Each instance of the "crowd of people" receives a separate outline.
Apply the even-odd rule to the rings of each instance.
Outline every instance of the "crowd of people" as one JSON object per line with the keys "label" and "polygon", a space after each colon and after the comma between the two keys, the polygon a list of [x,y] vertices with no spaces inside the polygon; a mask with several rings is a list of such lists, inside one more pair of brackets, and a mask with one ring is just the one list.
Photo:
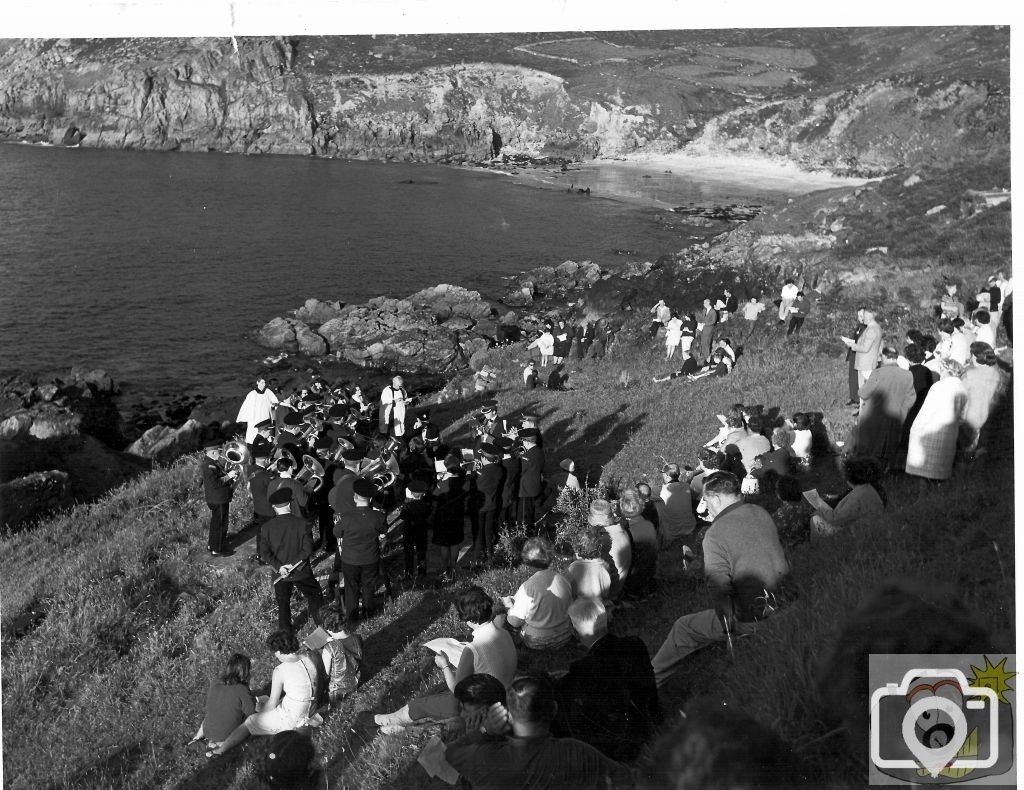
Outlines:
{"label": "crowd of people", "polygon": [[[532,573],[513,593],[496,599],[477,585],[460,591],[454,605],[471,638],[453,634],[434,657],[446,688],[389,712],[364,711],[357,719],[363,730],[391,735],[425,723],[458,722],[466,734],[432,751],[429,770],[463,777],[472,787],[601,787],[628,784],[636,778],[629,767],[663,722],[659,693],[695,650],[751,635],[796,596],[789,556],[799,543],[870,527],[888,507],[883,474],[896,471],[938,481],[950,476],[956,451],[977,452],[982,428],[1007,383],[993,344],[1011,303],[1011,283],[995,275],[981,298],[956,305],[954,288],[938,304],[937,338],[913,329],[901,353],[885,342],[874,311],[864,306],[848,338],[851,405],[857,405],[858,425],[843,444],[832,440],[818,412],[768,417],[760,406],[732,404],[691,464],[665,463],[659,491],[642,482],[589,501],[586,528],[575,542],[576,561],[557,571],[553,546],[536,528],[545,503],[562,487],[580,488],[572,458],[560,463],[558,477],[546,474],[542,432],[536,416],[501,417],[496,400],[486,400],[473,414],[473,437],[458,448],[445,442],[428,409],[417,409],[399,376],[372,403],[360,390],[315,380],[280,401],[260,378],[238,415],[246,425],[245,444],[208,446],[202,470],[210,516],[209,551],[225,554],[230,495],[240,480],[250,487],[258,562],[267,565],[278,609],[278,628],[267,642],[277,659],[269,697],[256,701],[248,690],[249,658],[235,654],[210,689],[206,717],[195,738],[206,738],[209,756],[221,755],[249,737],[317,726],[331,703],[346,697],[359,684],[362,650],[357,624],[377,611],[380,587],[390,581],[382,566],[383,551],[399,525],[405,574],[410,581],[436,574],[442,585],[455,581],[463,544],[474,571],[495,561],[501,531],[515,528],[530,535],[519,557]],[[661,301],[652,309],[651,338],[664,331],[667,361],[679,351],[685,362],[673,377],[729,374],[740,350],[714,330],[731,320],[755,325],[766,308],[755,297],[741,307],[727,289],[718,299],[705,299],[702,315],[680,317]],[[704,578],[714,603],[708,609],[681,613],[652,656],[641,639],[613,634],[608,625],[658,592],[658,557],[670,550]],[[595,341],[587,324],[574,331],[558,320],[530,342],[525,386],[536,386],[537,368],[556,370],[573,355],[584,359]],[[557,651],[575,639],[586,649],[585,657],[560,670],[541,674],[522,670],[522,651]],[[840,452],[847,490],[838,495],[820,494],[806,484],[808,469]],[[811,309],[804,291],[787,281],[776,314],[794,335]],[[290,604],[297,589],[323,638],[312,646],[298,642]],[[326,592],[312,571],[318,549],[334,556]],[[677,727],[679,738],[703,722],[698,718]],[[437,566],[428,569],[428,540],[436,547]],[[726,726],[712,713],[708,726]]]}

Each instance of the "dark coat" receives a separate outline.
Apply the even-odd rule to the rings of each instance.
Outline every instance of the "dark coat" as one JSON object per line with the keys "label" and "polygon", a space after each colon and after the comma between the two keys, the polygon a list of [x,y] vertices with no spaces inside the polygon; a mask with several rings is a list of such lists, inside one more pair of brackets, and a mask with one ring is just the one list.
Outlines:
{"label": "dark coat", "polygon": [[901,437],[904,421],[916,398],[912,374],[893,364],[885,364],[873,371],[870,377],[861,387],[858,394],[863,402],[859,418],[856,449],[859,455],[873,457],[891,466],[897,464]]}
{"label": "dark coat", "polygon": [[501,494],[505,480],[505,471],[500,463],[487,463],[481,470],[477,479],[477,488],[481,498],[479,508],[481,512],[497,511],[501,506]]}
{"label": "dark coat", "polygon": [[231,501],[233,493],[233,482],[229,482],[225,477],[225,473],[222,467],[215,461],[207,456],[203,457],[201,468],[205,499],[208,504],[225,504]]}
{"label": "dark coat", "polygon": [[535,445],[526,452],[521,460],[521,467],[519,489],[519,497],[537,497],[542,494],[543,486],[544,456],[542,449]]}

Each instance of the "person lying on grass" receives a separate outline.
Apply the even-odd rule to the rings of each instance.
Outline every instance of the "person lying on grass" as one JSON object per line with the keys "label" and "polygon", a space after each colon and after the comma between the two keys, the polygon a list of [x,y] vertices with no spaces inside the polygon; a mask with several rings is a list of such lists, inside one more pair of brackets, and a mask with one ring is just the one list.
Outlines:
{"label": "person lying on grass", "polygon": [[573,738],[554,738],[550,729],[557,712],[557,704],[553,684],[546,676],[530,675],[518,679],[507,688],[507,706],[496,702],[490,709],[481,730],[471,731],[447,747],[445,760],[474,788],[516,788],[520,790],[564,790],[632,786],[632,776],[629,768],[605,756],[591,746]]}
{"label": "person lying on grass", "polygon": [[300,644],[292,631],[283,629],[273,632],[266,642],[279,662],[273,672],[270,696],[258,704],[255,712],[247,717],[222,743],[209,742],[208,757],[220,756],[243,742],[251,735],[271,735],[284,731],[310,726],[316,727],[322,723],[322,719],[316,712],[318,692],[317,683],[318,673],[310,656],[300,648]]}
{"label": "person lying on grass", "polygon": [[[458,702],[453,692],[459,682],[473,674],[487,674],[493,676],[503,685],[507,685],[515,675],[518,659],[516,648],[511,635],[493,622],[493,601],[482,588],[473,585],[455,601],[459,617],[473,630],[472,640],[463,649],[457,668],[453,668],[447,656],[442,652],[435,657],[435,663],[442,671],[448,691],[415,699],[392,714],[373,714],[373,722],[385,734],[397,734],[418,721],[440,721],[458,716]],[[363,718],[370,718],[364,713]]]}
{"label": "person lying on grass", "polygon": [[205,717],[191,742],[206,740],[214,744],[224,741],[250,715],[256,711],[256,699],[248,685],[251,672],[251,659],[242,653],[234,653],[228,659],[217,680],[211,683],[207,696]]}

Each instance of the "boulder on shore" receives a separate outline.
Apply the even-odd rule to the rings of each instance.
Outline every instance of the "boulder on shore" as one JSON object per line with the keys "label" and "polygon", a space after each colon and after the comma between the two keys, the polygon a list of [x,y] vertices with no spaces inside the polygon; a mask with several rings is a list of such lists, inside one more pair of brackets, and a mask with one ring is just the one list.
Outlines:
{"label": "boulder on shore", "polygon": [[200,444],[203,425],[196,420],[190,419],[178,428],[161,425],[152,427],[127,449],[128,453],[160,463],[167,463],[181,455],[197,450]]}
{"label": "boulder on shore", "polygon": [[3,527],[10,527],[34,520],[53,511],[70,507],[73,503],[70,477],[67,472],[55,469],[32,473],[8,482],[0,483],[0,515]]}

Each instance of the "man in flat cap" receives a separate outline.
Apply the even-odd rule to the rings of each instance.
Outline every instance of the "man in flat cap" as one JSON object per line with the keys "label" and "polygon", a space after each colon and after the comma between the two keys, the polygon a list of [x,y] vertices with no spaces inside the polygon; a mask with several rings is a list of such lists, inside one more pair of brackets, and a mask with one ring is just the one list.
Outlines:
{"label": "man in flat cap", "polygon": [[313,573],[310,561],[313,550],[313,543],[307,522],[291,512],[292,495],[288,488],[281,488],[270,495],[270,503],[276,515],[264,525],[260,537],[259,554],[273,572],[271,579],[278,608],[278,628],[293,630],[290,601],[293,590],[298,589],[306,599],[310,619],[319,625],[320,621],[319,611],[323,601],[322,591]]}
{"label": "man in flat cap", "polygon": [[229,519],[229,506],[233,495],[234,487],[239,475],[237,468],[226,471],[220,462],[221,454],[220,441],[210,440],[204,444],[204,456],[201,463],[201,470],[205,499],[210,512],[208,531],[208,552],[214,556],[220,556],[226,552],[226,541]]}
{"label": "man in flat cap", "polygon": [[539,432],[536,428],[528,427],[519,431],[519,437],[522,442],[524,450],[521,462],[519,493],[520,510],[519,515],[519,522],[529,527],[533,526],[536,520],[536,507],[543,494],[544,455],[542,449],[538,445]]}
{"label": "man in flat cap", "polygon": [[335,530],[339,548],[340,565],[344,583],[344,602],[346,618],[351,622],[357,617],[360,594],[367,618],[375,614],[374,593],[377,586],[380,560],[380,539],[386,531],[385,513],[371,508],[371,502],[378,489],[372,482],[364,478],[357,478],[353,485],[354,508],[340,514]]}
{"label": "man in flat cap", "polygon": [[236,422],[246,424],[245,442],[251,444],[257,433],[257,424],[272,417],[275,408],[279,401],[274,392],[267,387],[266,377],[259,375],[256,380],[254,389],[248,392],[236,418]]}

